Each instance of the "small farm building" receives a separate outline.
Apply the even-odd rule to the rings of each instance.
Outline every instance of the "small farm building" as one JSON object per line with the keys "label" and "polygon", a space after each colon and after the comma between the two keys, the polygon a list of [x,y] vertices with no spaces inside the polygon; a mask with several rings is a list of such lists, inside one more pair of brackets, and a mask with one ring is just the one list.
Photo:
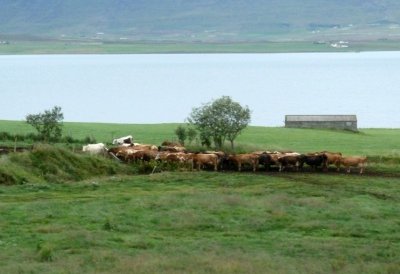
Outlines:
{"label": "small farm building", "polygon": [[285,115],[285,127],[290,128],[322,128],[339,129],[355,131],[358,131],[357,124],[357,115]]}

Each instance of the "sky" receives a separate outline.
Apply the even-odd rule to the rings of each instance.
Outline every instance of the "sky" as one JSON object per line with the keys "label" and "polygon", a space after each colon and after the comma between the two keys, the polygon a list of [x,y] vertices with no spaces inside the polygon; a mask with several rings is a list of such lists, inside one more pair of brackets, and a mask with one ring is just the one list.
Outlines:
{"label": "sky", "polygon": [[265,126],[283,126],[285,114],[354,114],[358,116],[359,127],[366,128],[373,127],[400,128],[400,76],[400,52],[366,53],[318,53],[286,54],[168,54],[128,55],[44,55],[0,56],[0,120],[23,120],[27,114],[38,113],[57,105],[62,107],[66,121],[89,122],[129,123],[138,124],[184,122],[193,108],[225,95],[230,96],[240,104],[249,106],[252,111],[252,125]]}

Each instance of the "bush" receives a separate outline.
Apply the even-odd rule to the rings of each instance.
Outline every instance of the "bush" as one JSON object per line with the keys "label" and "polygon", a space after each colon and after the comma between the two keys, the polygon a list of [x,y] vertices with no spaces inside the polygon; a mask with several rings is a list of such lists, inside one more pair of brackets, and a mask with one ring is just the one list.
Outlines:
{"label": "bush", "polygon": [[97,140],[92,136],[87,136],[83,139],[83,143],[89,144],[93,144],[97,143]]}
{"label": "bush", "polygon": [[75,139],[71,136],[64,136],[61,140],[61,142],[69,144],[80,143],[84,143],[84,141],[83,140]]}
{"label": "bush", "polygon": [[36,142],[41,140],[40,136],[34,133],[29,133],[25,135],[25,140],[31,140]]}
{"label": "bush", "polygon": [[178,139],[180,143],[180,144],[184,145],[187,138],[187,133],[186,128],[180,125],[175,129],[175,133],[178,138]]}
{"label": "bush", "polygon": [[13,139],[11,138],[11,134],[7,132],[0,132],[0,139],[4,141],[9,140]]}

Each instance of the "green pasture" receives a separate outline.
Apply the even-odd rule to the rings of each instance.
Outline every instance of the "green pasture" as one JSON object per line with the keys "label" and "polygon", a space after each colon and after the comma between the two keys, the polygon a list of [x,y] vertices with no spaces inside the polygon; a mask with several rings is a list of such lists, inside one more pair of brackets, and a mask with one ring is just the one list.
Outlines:
{"label": "green pasture", "polygon": [[[362,129],[357,133],[347,131],[308,129],[294,129],[250,126],[238,138],[236,142],[239,151],[267,150],[294,150],[302,153],[326,150],[331,151],[338,151],[350,155],[388,156],[395,157],[400,157],[400,129]],[[111,143],[113,138],[129,135],[133,135],[136,142],[153,144],[158,145],[165,140],[177,140],[174,131],[179,124],[117,124],[95,123],[64,123],[64,134],[75,138],[82,139],[87,136],[94,137],[98,142]],[[25,134],[30,132],[34,132],[34,129],[22,121],[0,121],[0,131],[7,131],[11,133]]]}
{"label": "green pasture", "polygon": [[[253,273],[400,273],[400,214],[399,129],[364,129],[359,133],[330,130],[323,130],[250,127],[237,139],[238,150],[287,149],[303,152],[327,149],[348,154],[367,154],[372,160],[364,175],[332,171],[326,172],[306,170],[302,172],[212,172],[166,171],[149,175],[153,166],[122,164],[108,158],[91,156],[47,145],[37,146],[33,152],[16,153],[0,156],[0,273]],[[174,130],[179,124],[134,125],[83,123],[64,123],[64,133],[75,138],[93,137],[102,142],[110,142],[112,138],[132,134],[138,142],[160,144],[163,140],[174,138]],[[23,122],[0,121],[0,131],[23,134],[34,131]]]}
{"label": "green pasture", "polygon": [[400,215],[398,206],[400,201],[400,178],[373,177],[350,175],[277,173],[271,174],[196,172],[185,172],[121,177],[96,178],[80,182],[57,184],[26,184],[0,188],[0,268],[2,273],[219,273],[391,273],[400,273]]}

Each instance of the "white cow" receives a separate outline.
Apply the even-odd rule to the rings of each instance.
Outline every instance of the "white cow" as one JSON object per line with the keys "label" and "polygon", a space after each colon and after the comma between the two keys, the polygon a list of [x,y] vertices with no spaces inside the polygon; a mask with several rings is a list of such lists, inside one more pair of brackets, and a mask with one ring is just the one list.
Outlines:
{"label": "white cow", "polygon": [[85,146],[83,146],[82,151],[88,153],[92,155],[99,155],[105,153],[107,150],[106,146],[102,143],[97,143],[99,144],[89,144]]}
{"label": "white cow", "polygon": [[113,140],[112,144],[117,145],[132,144],[133,140],[133,137],[130,135],[127,136],[119,138]]}

